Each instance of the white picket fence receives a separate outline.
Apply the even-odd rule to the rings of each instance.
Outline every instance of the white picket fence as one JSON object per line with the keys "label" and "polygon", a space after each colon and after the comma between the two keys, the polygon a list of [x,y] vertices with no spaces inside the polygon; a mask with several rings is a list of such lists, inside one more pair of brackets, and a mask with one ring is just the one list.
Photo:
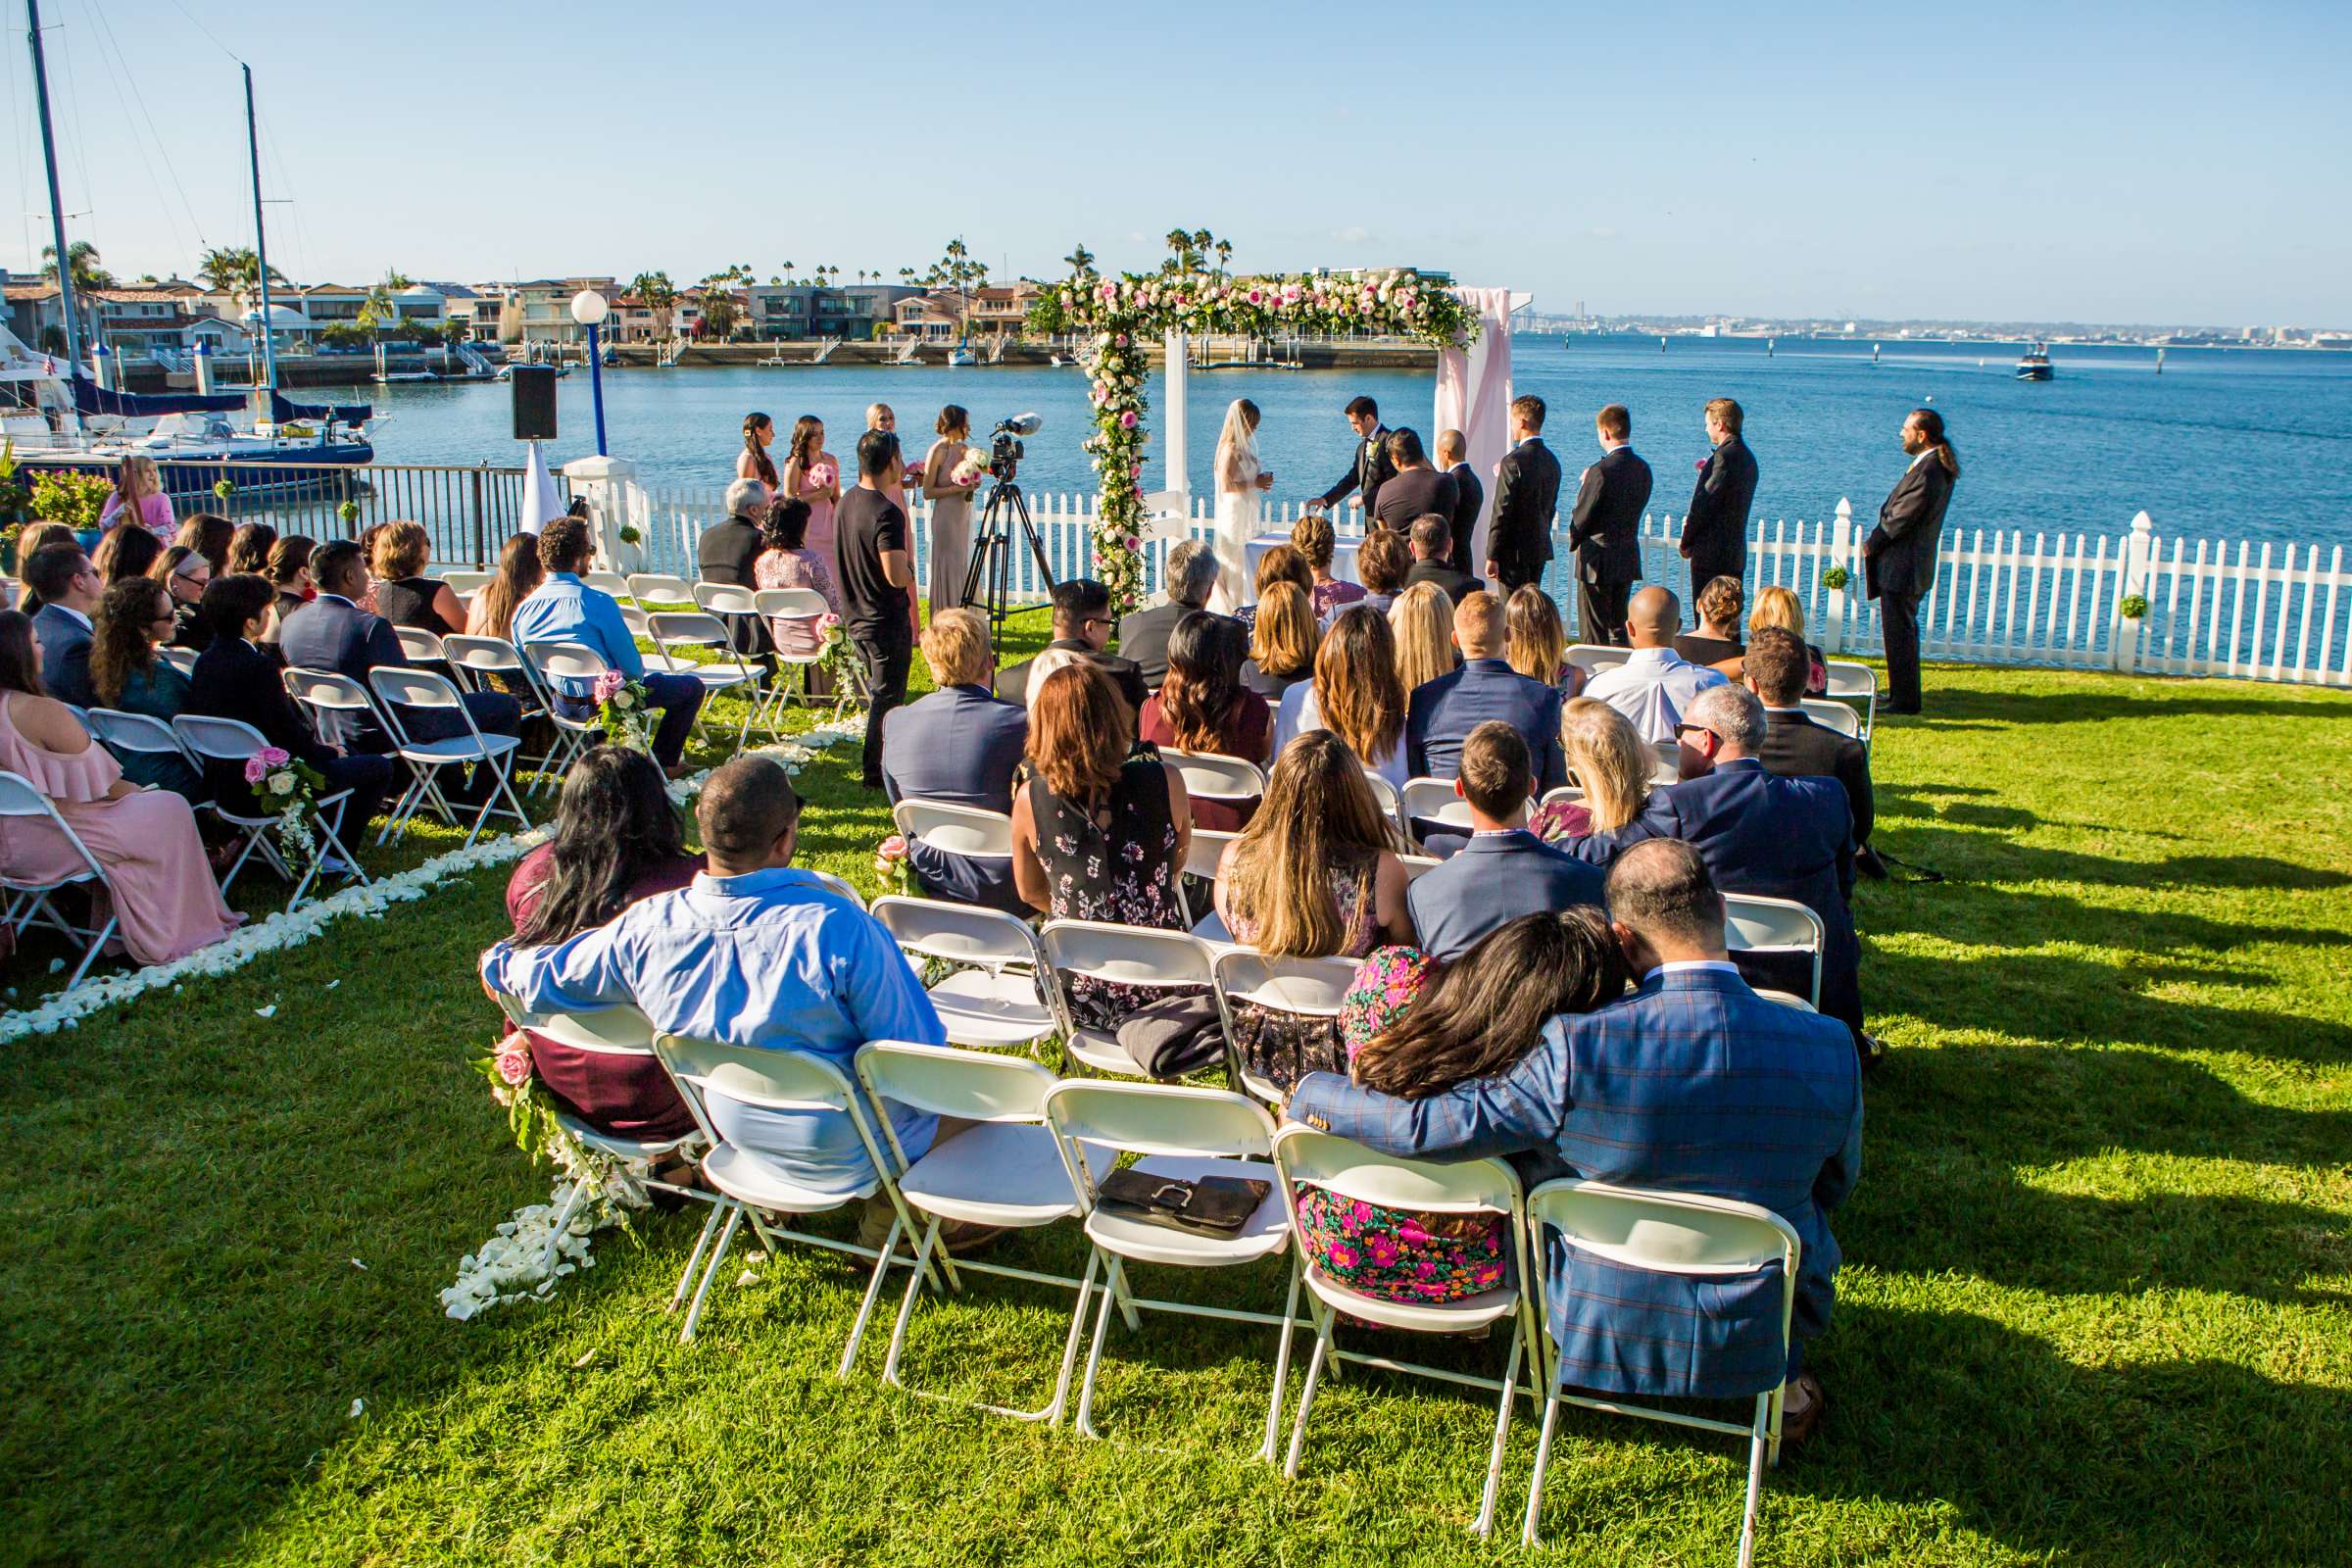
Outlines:
{"label": "white picket fence", "polygon": [[[2046,664],[2352,686],[2352,579],[2341,548],[2160,537],[2143,512],[2120,535],[2056,534],[2019,529],[1946,529],[1934,593],[1921,609],[1923,647],[1928,657],[1971,662]],[[1877,604],[1865,597],[1862,542],[1868,531],[1842,499],[1831,519],[1759,521],[1752,525],[1746,573],[1749,597],[1768,584],[1791,588],[1804,608],[1809,636],[1830,652],[1877,654],[1884,648]],[[720,487],[642,487],[629,482],[628,510],[643,533],[647,568],[692,573],[699,534],[723,514]],[[1032,516],[1056,579],[1090,569],[1093,494],[1029,494]],[[1690,597],[1688,568],[1675,550],[1681,519],[1656,513],[1644,517],[1642,532],[1644,577]],[[1555,519],[1555,559],[1544,581],[1575,628],[1573,566],[1564,529]],[[1015,548],[1011,578],[1015,598],[1033,602],[1048,591],[1026,550]],[[918,582],[928,571],[929,503],[914,503]],[[1189,501],[1188,530],[1200,538],[1213,531],[1213,509],[1204,497]],[[1168,543],[1147,544],[1147,582],[1157,592]],[[1288,503],[1267,508],[1264,529],[1287,529],[1298,514]],[[1352,503],[1336,521],[1341,533],[1361,532],[1361,508]],[[1822,582],[1833,567],[1844,567],[1848,580],[1834,590]],[[2134,597],[2147,602],[2137,620],[2122,613]]]}

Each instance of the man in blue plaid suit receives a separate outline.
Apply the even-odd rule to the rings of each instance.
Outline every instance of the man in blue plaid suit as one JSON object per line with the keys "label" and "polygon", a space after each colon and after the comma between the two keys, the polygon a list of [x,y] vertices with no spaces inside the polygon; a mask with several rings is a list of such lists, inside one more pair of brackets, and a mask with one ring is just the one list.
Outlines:
{"label": "man in blue plaid suit", "polygon": [[1605,891],[1616,936],[1641,986],[1630,996],[1590,1014],[1562,1014],[1547,1021],[1530,1053],[1508,1071],[1413,1101],[1387,1096],[1327,1072],[1306,1076],[1289,1100],[1287,1117],[1394,1154],[1446,1159],[1511,1155],[1529,1184],[1568,1174],[1633,1187],[1702,1193],[1758,1204],[1787,1219],[1802,1243],[1790,1349],[1785,1364],[1779,1352],[1780,1270],[1727,1282],[1626,1268],[1545,1238],[1546,1294],[1567,1385],[1642,1396],[1750,1397],[1789,1377],[1786,1436],[1800,1442],[1819,1417],[1820,1385],[1800,1368],[1802,1344],[1828,1327],[1839,1253],[1826,1215],[1843,1201],[1859,1172],[1862,1108],[1857,1060],[1846,1029],[1834,1019],[1758,998],[1726,958],[1723,901],[1696,850],[1663,838],[1629,848],[1613,864]]}

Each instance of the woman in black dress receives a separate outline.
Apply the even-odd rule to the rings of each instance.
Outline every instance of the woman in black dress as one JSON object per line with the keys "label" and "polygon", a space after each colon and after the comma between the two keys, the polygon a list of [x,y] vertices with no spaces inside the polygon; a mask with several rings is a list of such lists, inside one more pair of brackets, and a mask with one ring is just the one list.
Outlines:
{"label": "woman in black dress", "polygon": [[404,520],[385,524],[372,543],[372,565],[377,579],[374,612],[396,626],[416,627],[442,636],[460,634],[466,630],[466,612],[464,605],[445,581],[422,575],[430,555],[430,540],[420,523]]}

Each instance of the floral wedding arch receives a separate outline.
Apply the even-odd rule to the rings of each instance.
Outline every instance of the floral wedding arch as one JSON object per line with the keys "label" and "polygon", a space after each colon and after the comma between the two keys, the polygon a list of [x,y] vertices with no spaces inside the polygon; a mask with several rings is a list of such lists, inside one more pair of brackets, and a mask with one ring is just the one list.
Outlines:
{"label": "floral wedding arch", "polygon": [[1094,333],[1085,357],[1096,429],[1083,444],[1100,478],[1093,543],[1097,574],[1107,585],[1120,613],[1133,609],[1143,598],[1144,473],[1147,346],[1170,330],[1266,337],[1289,333],[1368,331],[1412,337],[1443,348],[1467,348],[1479,331],[1478,318],[1452,293],[1406,270],[1242,277],[1199,269],[1109,278],[1082,271],[1039,297],[1027,320],[1036,331]]}

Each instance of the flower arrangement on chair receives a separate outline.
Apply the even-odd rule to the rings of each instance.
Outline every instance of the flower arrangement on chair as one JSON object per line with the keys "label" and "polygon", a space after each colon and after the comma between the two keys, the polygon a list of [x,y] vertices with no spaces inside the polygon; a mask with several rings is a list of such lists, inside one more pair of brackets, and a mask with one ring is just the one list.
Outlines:
{"label": "flower arrangement on chair", "polygon": [[281,748],[266,747],[245,761],[243,778],[259,800],[275,810],[277,821],[273,831],[290,864],[310,865],[322,854],[314,825],[320,812],[317,798],[326,783],[324,776]]}
{"label": "flower arrangement on chair", "polygon": [[629,680],[618,669],[607,669],[596,677],[591,694],[598,707],[599,722],[610,744],[652,755],[652,741],[646,718],[650,706],[650,693],[642,682]]}
{"label": "flower arrangement on chair", "polygon": [[832,679],[837,694],[832,717],[839,720],[858,706],[858,693],[863,678],[863,668],[849,641],[841,616],[828,612],[816,621],[821,643],[819,665]]}
{"label": "flower arrangement on chair", "polygon": [[877,843],[873,867],[877,883],[885,893],[906,896],[916,896],[907,851],[907,841],[904,835],[894,832]]}

